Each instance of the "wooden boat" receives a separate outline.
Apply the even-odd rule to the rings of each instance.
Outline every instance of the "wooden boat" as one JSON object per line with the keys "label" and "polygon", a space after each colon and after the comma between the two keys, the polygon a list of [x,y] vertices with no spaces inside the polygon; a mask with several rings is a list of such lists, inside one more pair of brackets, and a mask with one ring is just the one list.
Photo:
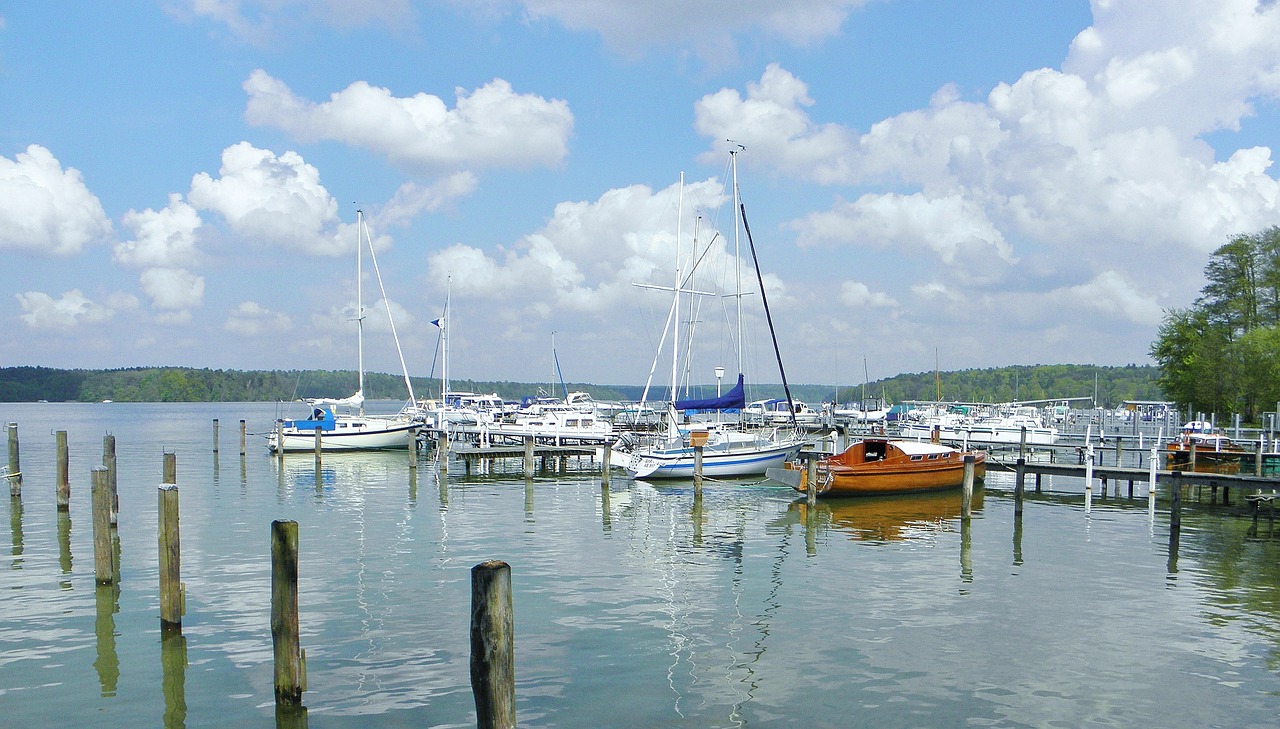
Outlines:
{"label": "wooden boat", "polygon": [[1186,427],[1181,436],[1176,440],[1166,444],[1166,470],[1189,472],[1227,474],[1239,474],[1241,467],[1241,460],[1248,452],[1242,447],[1221,434],[1213,432],[1200,432]]}
{"label": "wooden boat", "polygon": [[[816,468],[818,496],[862,496],[924,492],[954,488],[962,485],[964,477],[964,459],[966,455],[974,455],[974,479],[982,479],[985,475],[985,451],[963,452],[952,447],[926,442],[869,438],[851,445],[842,453],[820,460]],[[808,487],[805,463],[787,462],[785,469],[770,469],[768,476],[805,493]]]}
{"label": "wooden boat", "polygon": [[[951,529],[951,524],[962,516],[962,502],[953,491],[934,491],[913,494],[824,499],[815,504],[811,512],[806,499],[802,498],[790,504],[787,511],[802,525],[808,525],[810,516],[817,517],[817,525],[846,534],[852,540],[884,543],[919,538]],[[971,503],[975,510],[982,508],[982,492],[977,490]]]}

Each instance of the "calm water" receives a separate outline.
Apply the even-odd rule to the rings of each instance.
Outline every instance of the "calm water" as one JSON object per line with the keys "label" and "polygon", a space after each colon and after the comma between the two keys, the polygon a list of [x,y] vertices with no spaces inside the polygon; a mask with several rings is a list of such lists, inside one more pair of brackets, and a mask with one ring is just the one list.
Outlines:
{"label": "calm water", "polygon": [[[22,502],[9,502],[11,554],[0,574],[0,726],[267,727],[275,724],[272,678],[269,523],[276,518],[300,522],[300,618],[308,661],[309,727],[475,726],[468,665],[469,569],[492,557],[512,564],[516,625],[517,715],[522,727],[1169,726],[1275,727],[1280,721],[1280,536],[1247,537],[1248,520],[1190,504],[1173,555],[1165,507],[1149,521],[1143,483],[1136,499],[1098,499],[1085,514],[1080,480],[1059,479],[1028,499],[1020,525],[1014,521],[1011,477],[991,473],[968,528],[961,527],[958,494],[819,505],[812,521],[790,492],[776,486],[708,484],[699,514],[689,485],[653,486],[616,476],[606,500],[597,475],[464,477],[457,462],[444,484],[426,461],[413,477],[405,454],[331,455],[317,474],[310,456],[290,456],[281,472],[258,437],[238,456],[238,420],[263,433],[277,412],[272,405],[0,404],[0,421],[19,422],[25,480]],[[156,493],[164,451],[177,452],[181,508],[182,570],[188,593],[182,643],[159,640]],[[94,588],[89,480],[107,432],[117,436],[122,569],[119,590]],[[73,493],[69,520],[55,513],[54,430],[69,431]],[[221,456],[212,454],[212,419],[221,421]]]}

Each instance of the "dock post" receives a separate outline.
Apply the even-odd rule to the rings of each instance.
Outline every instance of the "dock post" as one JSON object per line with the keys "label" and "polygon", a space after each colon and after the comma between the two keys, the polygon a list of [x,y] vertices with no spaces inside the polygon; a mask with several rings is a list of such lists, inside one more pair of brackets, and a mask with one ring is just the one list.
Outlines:
{"label": "dock post", "polygon": [[816,501],[818,488],[817,479],[817,459],[816,455],[811,455],[806,461],[806,494],[808,506],[812,508],[816,505]]}
{"label": "dock post", "polygon": [[1181,515],[1182,507],[1182,476],[1181,472],[1176,471],[1172,473],[1171,494],[1170,521],[1171,530],[1176,531],[1180,530]]}
{"label": "dock post", "polygon": [[274,690],[277,705],[300,705],[302,693],[305,689],[305,656],[300,647],[300,635],[298,617],[298,561],[299,541],[298,522],[289,520],[276,520],[271,523],[271,550],[272,560],[271,583],[271,627],[273,643],[274,673]]}
{"label": "dock post", "polygon": [[180,565],[179,492],[176,484],[164,483],[158,488],[160,617],[162,631],[181,630],[184,599]]}
{"label": "dock post", "polygon": [[18,426],[17,422],[11,422],[7,424],[8,438],[8,475],[11,498],[21,498],[22,478],[20,466],[19,449]]}
{"label": "dock post", "polygon": [[[437,435],[437,463],[440,470],[445,473],[448,473],[449,446],[449,437],[447,429],[441,429]],[[447,428],[447,421],[444,426]]]}
{"label": "dock post", "polygon": [[415,430],[411,435],[408,445],[409,466],[410,470],[416,471],[418,464],[417,434]]}
{"label": "dock post", "polygon": [[322,430],[319,426],[314,429],[314,459],[317,465],[321,463],[322,459]]}
{"label": "dock post", "polygon": [[1016,462],[1015,498],[1014,515],[1021,515],[1023,508],[1025,485],[1025,476],[1026,462],[1025,458],[1020,457]]}
{"label": "dock post", "polygon": [[480,729],[513,729],[516,725],[515,706],[514,631],[510,565],[494,560],[481,563],[472,568],[472,589],[470,631],[470,676],[477,714],[477,724]]}
{"label": "dock post", "polygon": [[58,511],[69,511],[70,492],[69,475],[69,460],[67,430],[56,431],[56,451],[57,467],[56,490],[56,502]]}
{"label": "dock post", "polygon": [[1190,444],[1189,471],[1193,473],[1196,471],[1197,451],[1196,443],[1193,440]]}
{"label": "dock post", "polygon": [[1260,437],[1256,447],[1255,456],[1255,472],[1254,474],[1257,478],[1262,476],[1263,449],[1264,451],[1263,441],[1261,437]]}
{"label": "dock post", "polygon": [[118,513],[119,509],[117,463],[116,454],[116,440],[114,435],[106,434],[103,440],[103,465],[107,468],[108,478],[108,486],[110,497],[109,521],[112,526],[118,524]]}
{"label": "dock post", "polygon": [[162,483],[167,484],[176,484],[176,453],[168,452],[163,453],[162,476]]}
{"label": "dock post", "polygon": [[1157,478],[1157,449],[1152,445],[1150,457],[1148,483],[1148,503],[1150,517],[1154,520],[1155,509]]}
{"label": "dock post", "polygon": [[603,447],[601,460],[602,464],[601,481],[603,488],[608,489],[610,482],[612,443],[606,442]]}
{"label": "dock post", "polygon": [[239,424],[239,455],[243,457],[246,453],[246,422],[244,419],[240,419]]}
{"label": "dock post", "polygon": [[975,457],[971,454],[964,455],[964,467],[963,472],[961,514],[963,520],[969,520],[971,517],[975,470]]}
{"label": "dock post", "polygon": [[535,472],[534,459],[534,435],[524,435],[524,451],[523,468],[525,478],[532,478]]}
{"label": "dock post", "polygon": [[1041,479],[1042,474],[1036,472],[1035,479],[1035,489],[1037,493],[1041,493],[1042,488]]}
{"label": "dock post", "polygon": [[220,426],[219,419],[215,418],[213,421],[213,453],[219,453],[219,436]]}
{"label": "dock post", "polygon": [[1090,444],[1086,447],[1085,466],[1085,510],[1087,514],[1091,509],[1093,481],[1093,471],[1095,454],[1094,450],[1094,446]]}
{"label": "dock post", "polygon": [[94,571],[96,583],[100,585],[108,585],[114,583],[114,560],[110,532],[110,489],[108,469],[103,465],[91,469],[92,483],[91,489],[92,503],[92,527],[94,551]]}
{"label": "dock post", "polygon": [[[1123,456],[1122,443],[1123,437],[1117,434],[1116,439],[1115,451],[1116,459],[1116,464],[1117,468],[1122,467],[1122,460]],[[1117,496],[1118,494],[1118,488],[1117,490]]]}
{"label": "dock post", "polygon": [[1026,450],[1027,430],[1025,425],[1020,428],[1020,434],[1019,459],[1025,459]]}
{"label": "dock post", "polygon": [[276,438],[275,442],[276,446],[276,454],[278,465],[282,466],[283,464],[285,450],[284,445],[283,422],[280,420],[276,420]]}
{"label": "dock post", "polygon": [[703,480],[703,458],[704,446],[700,443],[696,443],[693,448],[694,452],[694,488],[695,496],[700,496],[702,492]]}

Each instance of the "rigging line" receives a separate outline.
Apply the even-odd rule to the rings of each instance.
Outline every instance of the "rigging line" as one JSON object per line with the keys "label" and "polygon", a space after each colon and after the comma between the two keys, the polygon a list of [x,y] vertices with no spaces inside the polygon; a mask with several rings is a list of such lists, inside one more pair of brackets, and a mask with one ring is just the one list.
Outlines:
{"label": "rigging line", "polygon": [[742,218],[744,231],[746,232],[753,261],[755,268],[763,304],[767,319],[783,386],[787,399],[792,428],[798,428],[793,401],[786,376],[769,307],[752,235],[751,234],[745,211],[745,204],[740,204],[740,211]]}
{"label": "rigging line", "polygon": [[401,347],[389,302],[381,276],[374,249],[367,225],[362,216],[361,223],[365,239],[369,247],[371,259],[387,313],[388,319],[404,377],[405,384],[408,391],[410,403],[416,403],[414,391],[408,373],[407,367]]}

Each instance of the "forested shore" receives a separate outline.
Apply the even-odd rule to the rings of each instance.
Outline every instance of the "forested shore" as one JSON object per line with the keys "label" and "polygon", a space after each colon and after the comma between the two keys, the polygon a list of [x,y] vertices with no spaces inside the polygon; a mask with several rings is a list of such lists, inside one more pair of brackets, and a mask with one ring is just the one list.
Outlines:
{"label": "forested shore", "polygon": [[[97,370],[36,367],[0,367],[0,402],[99,402],[105,400],[120,402],[256,402],[289,401],[314,397],[346,397],[354,391],[357,378],[355,371],[290,370],[286,371],[219,370],[173,367],[155,367]],[[1075,397],[1097,398],[1098,405],[1113,407],[1126,400],[1164,400],[1158,381],[1159,371],[1151,366],[1023,365],[1006,367],[945,372],[910,373],[860,384],[792,384],[792,396],[814,404],[827,401],[847,402],[876,397],[897,403],[906,400],[935,400],[973,402],[1003,402]],[[599,400],[638,400],[644,388],[640,385],[555,384],[523,382],[451,380],[450,390],[498,394],[509,401],[540,393],[562,395],[564,390],[586,391]],[[365,373],[365,396],[369,399],[407,399],[403,377],[381,373]],[[416,397],[440,397],[439,378],[412,377]],[[750,398],[780,397],[784,393],[779,383],[751,387]],[[666,399],[666,388],[656,388],[650,392],[650,399]],[[707,383],[693,389],[714,395],[715,383]]]}

